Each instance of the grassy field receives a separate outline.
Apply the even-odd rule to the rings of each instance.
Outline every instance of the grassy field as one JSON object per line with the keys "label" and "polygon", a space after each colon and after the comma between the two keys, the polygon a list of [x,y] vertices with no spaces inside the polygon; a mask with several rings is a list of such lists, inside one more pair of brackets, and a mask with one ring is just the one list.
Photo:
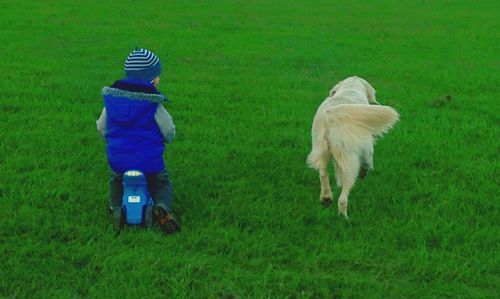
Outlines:
{"label": "grassy field", "polygon": [[[0,298],[378,298],[498,298],[500,291],[499,105],[500,87],[500,3],[493,1],[260,1],[78,1],[24,1],[0,1]],[[107,212],[108,172],[104,144],[99,138],[94,124],[102,108],[101,88],[122,77],[124,59],[135,46],[150,48],[161,57],[165,71],[160,88],[172,101],[167,107],[177,125],[177,137],[165,155],[175,188],[175,210],[183,229],[181,234],[165,238],[160,232],[128,227],[116,238]],[[316,109],[335,82],[354,74],[364,77],[376,88],[379,101],[400,111],[402,121],[375,146],[375,170],[352,190],[348,223],[336,215],[336,209],[323,209],[319,203],[319,181],[316,172],[306,167],[305,160],[310,148],[310,125]],[[451,100],[440,100],[450,94]]]}

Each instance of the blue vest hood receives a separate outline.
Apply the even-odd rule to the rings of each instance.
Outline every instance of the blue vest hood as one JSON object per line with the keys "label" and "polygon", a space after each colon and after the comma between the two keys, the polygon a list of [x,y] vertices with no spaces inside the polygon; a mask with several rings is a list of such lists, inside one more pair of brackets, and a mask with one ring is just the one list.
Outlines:
{"label": "blue vest hood", "polygon": [[160,172],[165,168],[163,157],[165,146],[163,138],[154,118],[157,107],[165,100],[165,96],[159,93],[151,83],[134,80],[119,80],[110,87],[104,87],[102,93],[107,115],[106,139],[107,143],[107,156],[109,164],[113,171],[120,173],[133,169],[142,171],[146,174]]}

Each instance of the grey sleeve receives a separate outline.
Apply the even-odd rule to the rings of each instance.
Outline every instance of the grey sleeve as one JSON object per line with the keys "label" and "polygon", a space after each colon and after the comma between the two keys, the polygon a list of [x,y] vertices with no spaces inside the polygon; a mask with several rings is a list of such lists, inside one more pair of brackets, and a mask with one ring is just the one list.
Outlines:
{"label": "grey sleeve", "polygon": [[165,108],[162,104],[158,104],[158,107],[155,114],[155,120],[166,143],[171,143],[173,140],[175,136],[175,126],[172,118]]}
{"label": "grey sleeve", "polygon": [[105,139],[106,130],[107,116],[106,110],[104,107],[99,118],[96,122],[98,132],[101,138]]}

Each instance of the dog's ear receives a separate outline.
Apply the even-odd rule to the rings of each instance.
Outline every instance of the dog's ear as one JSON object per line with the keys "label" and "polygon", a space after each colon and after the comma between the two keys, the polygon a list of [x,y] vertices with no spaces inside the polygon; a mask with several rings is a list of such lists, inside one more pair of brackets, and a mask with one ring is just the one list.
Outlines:
{"label": "dog's ear", "polygon": [[341,81],[335,85],[330,91],[329,93],[329,97],[332,97],[339,88],[343,81]]}
{"label": "dog's ear", "polygon": [[365,80],[361,78],[359,78],[366,90],[369,103],[374,104],[380,105],[376,100],[376,90]]}

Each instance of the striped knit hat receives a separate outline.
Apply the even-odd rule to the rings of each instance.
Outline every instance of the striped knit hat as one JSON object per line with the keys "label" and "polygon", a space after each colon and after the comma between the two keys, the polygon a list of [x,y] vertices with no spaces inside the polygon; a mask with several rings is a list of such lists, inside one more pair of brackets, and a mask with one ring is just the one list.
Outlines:
{"label": "striped knit hat", "polygon": [[161,74],[161,66],[159,58],[152,52],[146,49],[136,48],[129,54],[125,62],[125,72],[128,79],[132,79],[146,81],[151,81]]}

